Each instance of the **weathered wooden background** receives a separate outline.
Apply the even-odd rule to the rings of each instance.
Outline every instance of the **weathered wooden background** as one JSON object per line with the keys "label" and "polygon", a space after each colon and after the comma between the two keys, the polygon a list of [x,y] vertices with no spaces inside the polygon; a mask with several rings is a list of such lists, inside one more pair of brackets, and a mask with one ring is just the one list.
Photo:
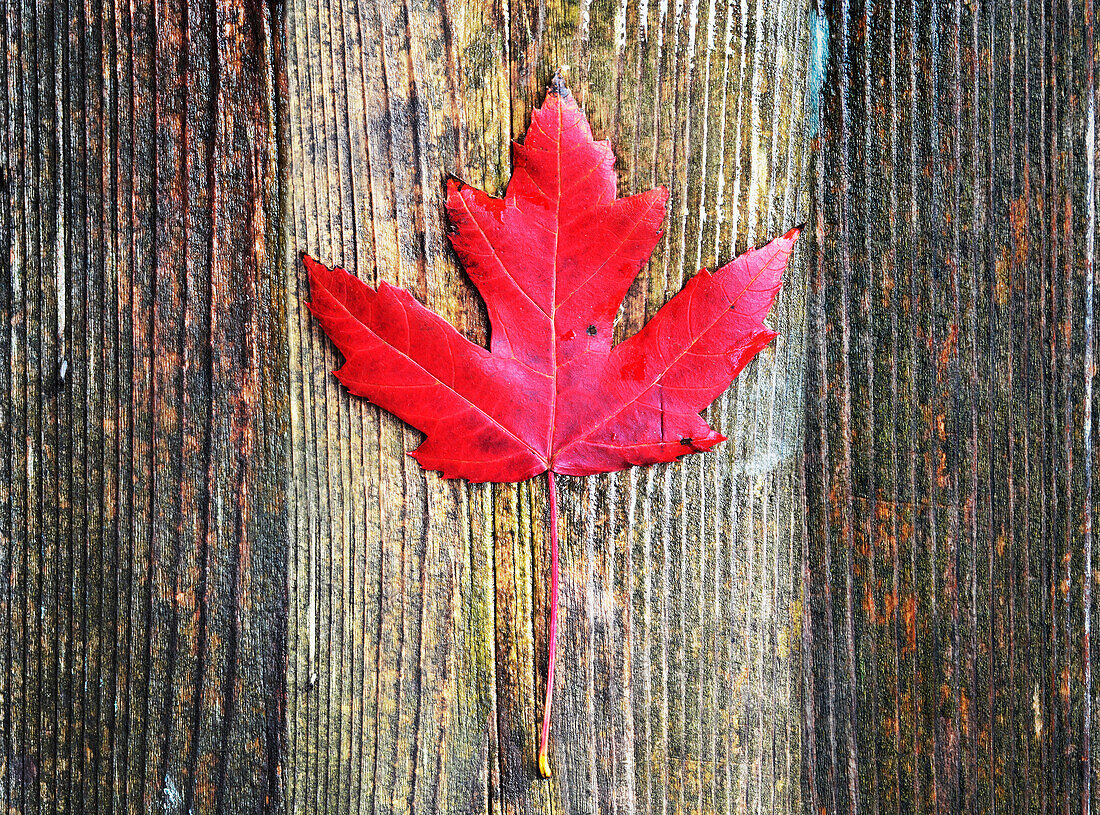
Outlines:
{"label": "weathered wooden background", "polygon": [[287,522],[285,475],[289,463],[284,278],[279,272],[280,223],[274,73],[280,16],[274,9],[191,5],[179,4],[12,3],[0,15],[0,242],[0,632],[0,806],[15,812],[243,812],[275,807],[285,785],[283,726],[286,700]]}
{"label": "weathered wooden background", "polygon": [[808,809],[814,812],[1091,812],[1100,802],[1091,746],[1097,711],[1090,635],[1096,574],[1093,553],[1095,378],[1096,131],[1094,10],[1091,2],[869,2],[829,6],[829,58],[823,93],[814,216],[820,244],[810,273],[805,474],[808,526],[805,551],[807,620],[803,643]]}
{"label": "weathered wooden background", "polygon": [[290,401],[290,605],[286,797],[291,812],[434,811],[554,812],[798,810],[800,798],[798,683],[800,518],[797,497],[804,335],[804,260],[797,264],[774,318],[786,335],[710,413],[734,440],[713,456],[603,477],[560,480],[563,520],[560,640],[550,781],[539,778],[534,761],[544,678],[548,514],[544,482],[471,486],[426,475],[405,455],[419,435],[344,391],[330,374],[339,359],[302,305],[308,287],[293,252],[303,250],[373,280],[404,284],[470,336],[486,341],[485,312],[444,239],[446,175],[501,192],[510,173],[510,141],[521,136],[557,65],[570,65],[570,83],[598,133],[613,140],[623,194],[665,183],[672,192],[666,236],[627,302],[619,329],[630,334],[693,273],[807,219],[809,193],[804,104],[809,21],[804,4],[773,0],[732,4],[447,2],[320,6],[304,0],[286,8],[285,175]]}
{"label": "weathered wooden background", "polygon": [[[852,2],[814,7],[805,0],[353,0],[226,3],[18,2],[0,8],[0,450],[0,801],[8,812],[826,812],[1089,811],[1097,797],[1091,753],[1092,675],[1095,131],[1093,6],[1074,2]],[[445,243],[442,192],[447,173],[498,191],[509,176],[509,146],[561,63],[598,134],[613,140],[624,194],[664,182],[673,191],[666,237],[626,303],[620,330],[631,333],[692,273],[804,220],[811,224],[772,319],[783,335],[709,412],[731,442],[673,466],[563,481],[562,621],[551,782],[537,779],[533,760],[545,662],[545,483],[470,487],[423,474],[405,455],[418,435],[341,390],[328,372],[339,362],[304,310],[300,251],[409,288],[474,338],[485,340],[485,314]]]}

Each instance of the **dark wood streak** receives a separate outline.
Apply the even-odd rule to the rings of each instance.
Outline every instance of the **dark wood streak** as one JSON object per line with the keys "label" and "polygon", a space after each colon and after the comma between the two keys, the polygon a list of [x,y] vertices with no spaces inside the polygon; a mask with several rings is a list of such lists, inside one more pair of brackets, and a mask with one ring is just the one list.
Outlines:
{"label": "dark wood streak", "polygon": [[279,809],[286,677],[285,314],[278,236],[279,195],[274,148],[278,6],[252,2],[234,8],[197,0],[108,5],[71,0],[44,4],[10,4],[0,13],[5,101],[0,107],[3,253],[0,257],[0,444],[5,452],[0,481],[0,808],[19,813],[145,811],[259,812]]}
{"label": "dark wood streak", "polygon": [[808,414],[805,467],[807,612],[803,648],[807,796],[816,812],[1090,811],[1097,804],[1091,748],[1094,664],[1089,639],[1093,605],[1094,319],[1095,166],[1088,150],[1095,126],[1091,4],[1016,0],[1010,3],[837,1],[822,8],[830,24],[831,46],[822,107],[816,205],[818,252],[809,292]]}

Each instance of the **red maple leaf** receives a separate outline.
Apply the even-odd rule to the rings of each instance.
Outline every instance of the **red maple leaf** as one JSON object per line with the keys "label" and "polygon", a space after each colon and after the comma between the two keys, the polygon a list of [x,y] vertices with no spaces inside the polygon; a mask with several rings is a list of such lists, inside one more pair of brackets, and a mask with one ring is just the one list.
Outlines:
{"label": "red maple leaf", "polygon": [[611,144],[595,140],[581,110],[558,75],[540,109],[534,111],[524,142],[513,146],[514,171],[502,200],[452,179],[447,200],[453,248],[486,302],[491,325],[490,350],[472,343],[406,291],[383,282],[375,290],[342,269],[331,269],[304,255],[311,285],[310,309],[347,360],[335,374],[352,393],[363,396],[426,434],[426,439],[412,454],[423,468],[476,482],[520,481],[545,472],[549,473],[552,537],[550,655],[539,769],[549,776],[546,749],[556,634],[557,512],[553,473],[579,476],[662,462],[709,449],[725,439],[698,415],[777,334],[762,324],[775,299],[798,229],[742,255],[713,273],[701,269],[636,335],[612,347],[612,323],[625,294],[660,239],[668,192],[664,187],[618,199]]}

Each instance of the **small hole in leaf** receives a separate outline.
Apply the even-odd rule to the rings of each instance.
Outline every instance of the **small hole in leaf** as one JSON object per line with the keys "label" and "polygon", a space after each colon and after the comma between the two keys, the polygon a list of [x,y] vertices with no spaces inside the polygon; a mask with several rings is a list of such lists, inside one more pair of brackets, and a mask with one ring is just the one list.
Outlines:
{"label": "small hole in leaf", "polygon": [[680,438],[680,444],[684,446],[691,446],[692,442],[692,439],[688,437]]}
{"label": "small hole in leaf", "polygon": [[597,329],[595,325],[590,325],[586,330],[587,334],[594,337],[597,333]]}

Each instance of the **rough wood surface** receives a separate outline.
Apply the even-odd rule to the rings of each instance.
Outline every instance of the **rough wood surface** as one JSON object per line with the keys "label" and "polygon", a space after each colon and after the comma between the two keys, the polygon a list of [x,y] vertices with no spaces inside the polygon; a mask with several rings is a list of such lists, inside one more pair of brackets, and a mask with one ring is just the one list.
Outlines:
{"label": "rough wood surface", "polygon": [[7,3],[0,12],[0,242],[0,789],[0,810],[7,812],[269,812],[279,804],[282,723],[285,719],[286,518],[284,482],[287,459],[284,282],[272,253],[278,245],[274,151],[274,32],[281,15],[256,3],[243,8],[181,3]]}
{"label": "rough wood surface", "polygon": [[666,236],[627,302],[619,330],[631,333],[700,266],[711,266],[806,219],[808,202],[805,114],[808,10],[802,2],[504,2],[497,0],[294,2],[287,7],[285,69],[286,274],[290,384],[290,599],[286,805],[292,812],[800,812],[798,687],[800,507],[796,454],[802,438],[803,296],[805,254],[799,254],[773,320],[784,335],[711,410],[712,418],[732,439],[717,452],[672,465],[586,479],[562,479],[562,612],[552,751],[553,781],[539,780],[535,766],[546,643],[547,508],[544,481],[498,486],[444,482],[406,457],[419,435],[342,390],[330,373],[339,360],[302,305],[307,290],[297,251],[354,269],[364,280],[403,284],[474,339],[486,341],[485,312],[444,240],[443,188],[448,173],[491,191],[501,190],[510,172],[510,139],[520,136],[557,65],[571,65],[570,82],[598,134],[613,140],[624,194],[664,183],[673,191]]}
{"label": "rough wood surface", "polygon": [[829,59],[823,94],[815,228],[821,245],[810,274],[806,460],[807,535],[804,670],[808,810],[817,813],[1091,812],[1100,802],[1091,748],[1097,703],[1090,640],[1096,567],[1093,554],[1095,378],[1096,84],[1093,3],[853,0],[825,5]]}
{"label": "rough wood surface", "polygon": [[[871,812],[1093,811],[1100,787],[1091,753],[1096,698],[1092,655],[1096,176],[1095,11],[1090,1],[861,0],[806,6],[806,0],[542,0],[294,0],[281,4],[12,2],[0,9],[0,473],[0,809],[12,812]],[[627,302],[619,330],[632,332],[699,266],[716,264],[810,214],[815,241],[797,257],[773,320],[785,335],[710,412],[732,441],[718,453],[614,476],[563,480],[563,622],[551,783],[536,779],[534,757],[545,656],[546,499],[543,482],[499,487],[444,483],[404,457],[418,435],[337,387],[334,352],[304,312],[300,250],[408,287],[475,339],[485,340],[485,313],[444,243],[443,184],[448,172],[498,191],[509,174],[509,146],[561,62],[598,133],[613,139],[624,193],[666,182],[673,192],[667,236]]]}

